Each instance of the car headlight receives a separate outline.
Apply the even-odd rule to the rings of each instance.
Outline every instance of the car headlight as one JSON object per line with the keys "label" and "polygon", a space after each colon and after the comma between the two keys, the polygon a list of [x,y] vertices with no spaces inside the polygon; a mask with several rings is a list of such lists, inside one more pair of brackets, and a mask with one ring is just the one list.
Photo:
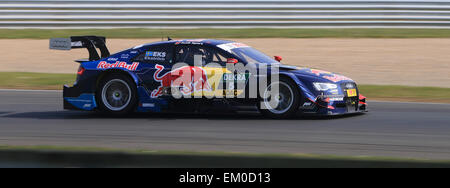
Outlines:
{"label": "car headlight", "polygon": [[336,84],[328,83],[321,83],[315,82],[317,83],[313,83],[314,86],[316,90],[321,91],[325,91],[333,89],[337,89],[338,86]]}

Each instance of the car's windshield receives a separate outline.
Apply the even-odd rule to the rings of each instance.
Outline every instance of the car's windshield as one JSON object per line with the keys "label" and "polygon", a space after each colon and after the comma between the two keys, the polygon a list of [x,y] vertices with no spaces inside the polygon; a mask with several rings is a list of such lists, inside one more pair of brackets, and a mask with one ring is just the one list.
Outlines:
{"label": "car's windshield", "polygon": [[244,44],[238,43],[230,43],[226,44],[220,45],[218,47],[223,49],[229,52],[238,57],[247,63],[252,63],[252,64],[256,63],[269,64],[278,64],[279,62],[270,57],[263,53],[255,49]]}

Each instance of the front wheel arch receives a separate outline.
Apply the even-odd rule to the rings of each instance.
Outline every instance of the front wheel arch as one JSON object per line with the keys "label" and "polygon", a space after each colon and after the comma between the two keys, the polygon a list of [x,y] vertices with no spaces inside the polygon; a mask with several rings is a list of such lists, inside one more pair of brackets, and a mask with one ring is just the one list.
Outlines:
{"label": "front wheel arch", "polygon": [[301,105],[303,100],[304,100],[303,94],[301,90],[293,79],[286,75],[280,75],[279,82],[286,86],[287,84],[289,93],[292,93],[292,101],[289,105],[287,110],[277,113],[267,109],[262,109],[261,105],[265,105],[264,103],[264,99],[261,99],[258,105],[261,113],[266,116],[271,118],[278,119],[289,118],[294,116],[299,110],[300,105]]}

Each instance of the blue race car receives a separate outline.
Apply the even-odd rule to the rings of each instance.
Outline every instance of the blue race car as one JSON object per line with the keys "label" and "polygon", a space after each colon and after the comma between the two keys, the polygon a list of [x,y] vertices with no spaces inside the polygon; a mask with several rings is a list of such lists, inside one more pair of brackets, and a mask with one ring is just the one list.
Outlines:
{"label": "blue race car", "polygon": [[[105,37],[89,36],[80,36],[76,37],[50,39],[50,49],[69,50],[77,48],[86,48],[89,53],[89,58],[75,61],[80,63],[77,79],[73,87],[64,86],[64,109],[106,112],[110,114],[126,114],[132,112],[190,112],[205,113],[215,111],[221,112],[258,111],[271,118],[286,118],[301,114],[334,115],[367,112],[366,98],[360,94],[356,83],[347,77],[329,72],[315,69],[294,67],[281,64],[282,57],[276,56],[272,58],[245,44],[222,40],[208,40],[204,39],[190,40],[175,40],[169,39],[165,41],[142,45],[111,55],[108,50]],[[246,67],[260,68],[256,71],[237,71],[231,70],[227,67],[239,63]],[[207,66],[211,63],[221,66]],[[176,66],[181,62],[184,66]],[[267,70],[261,71],[261,66]],[[277,92],[268,94],[272,90]]]}

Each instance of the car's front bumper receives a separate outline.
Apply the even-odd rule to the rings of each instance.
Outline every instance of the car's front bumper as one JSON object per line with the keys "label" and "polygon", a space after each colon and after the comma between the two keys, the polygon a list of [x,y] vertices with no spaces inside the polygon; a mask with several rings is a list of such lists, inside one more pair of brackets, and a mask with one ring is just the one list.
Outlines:
{"label": "car's front bumper", "polygon": [[300,107],[300,111],[304,114],[328,115],[338,115],[358,113],[368,112],[368,105],[365,97],[361,95],[350,98],[346,97],[341,101],[331,101],[328,99],[323,99],[311,100],[307,101]]}

